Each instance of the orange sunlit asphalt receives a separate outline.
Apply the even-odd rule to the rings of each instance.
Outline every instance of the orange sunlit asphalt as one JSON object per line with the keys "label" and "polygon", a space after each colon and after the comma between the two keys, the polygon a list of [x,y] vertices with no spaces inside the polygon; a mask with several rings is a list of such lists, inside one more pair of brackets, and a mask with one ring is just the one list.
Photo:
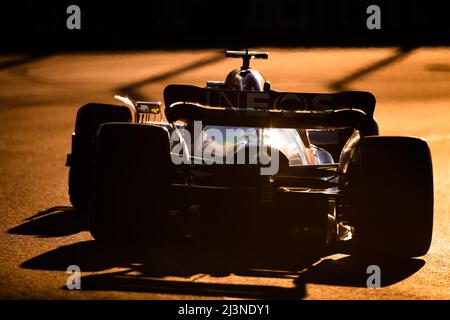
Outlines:
{"label": "orange sunlit asphalt", "polygon": [[[239,60],[222,58],[222,53],[214,50],[165,52],[161,51],[130,53],[70,53],[49,55],[36,58],[18,55],[0,56],[0,298],[101,299],[159,299],[241,297],[280,297],[318,299],[450,299],[448,243],[450,239],[450,161],[450,48],[419,48],[406,52],[391,48],[367,49],[278,49],[262,48],[270,51],[269,60],[251,62],[271,83],[274,89],[289,91],[326,92],[337,90],[362,90],[374,92],[378,103],[375,115],[379,121],[381,134],[418,136],[427,139],[432,152],[435,190],[435,217],[433,241],[429,254],[405,266],[404,274],[389,280],[382,289],[371,290],[354,284],[349,277],[344,255],[332,255],[315,262],[311,267],[286,270],[257,270],[253,272],[227,272],[217,274],[193,270],[160,254],[155,259],[165,268],[176,271],[163,274],[142,273],[143,269],[127,261],[106,259],[92,246],[91,237],[78,216],[71,211],[67,191],[67,169],[64,165],[78,106],[88,102],[113,102],[114,94],[128,94],[133,98],[162,101],[162,90],[169,83],[204,85],[207,80],[223,80],[228,72],[239,64]],[[66,268],[72,264],[79,264],[82,272],[82,290],[66,290]],[[85,291],[83,279],[95,276],[97,286]],[[262,296],[241,293],[252,291],[269,292]],[[109,287],[101,286],[103,280]]]}

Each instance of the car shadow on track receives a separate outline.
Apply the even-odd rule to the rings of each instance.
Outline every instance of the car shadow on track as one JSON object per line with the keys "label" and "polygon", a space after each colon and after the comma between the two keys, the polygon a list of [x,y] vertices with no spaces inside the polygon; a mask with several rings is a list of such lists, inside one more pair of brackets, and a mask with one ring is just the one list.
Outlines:
{"label": "car shadow on track", "polygon": [[[218,248],[201,248],[188,242],[167,244],[163,246],[149,245],[138,247],[127,245],[110,245],[100,244],[95,241],[86,241],[60,247],[21,263],[22,268],[38,270],[65,271],[69,265],[78,265],[82,273],[81,284],[83,290],[135,292],[200,296],[245,298],[258,299],[300,299],[307,296],[306,287],[307,283],[357,287],[366,287],[367,275],[367,266],[354,261],[348,256],[338,259],[320,258],[340,251],[335,248],[327,252],[314,248],[295,253],[253,250],[249,249],[238,253]],[[23,224],[10,230],[11,233],[52,237],[66,235],[87,229],[85,217],[68,207],[57,207],[39,213]],[[381,286],[388,286],[403,280],[418,271],[425,263],[420,259],[408,259],[397,263],[379,265],[382,273]]]}
{"label": "car shadow on track", "polygon": [[41,211],[28,218],[21,224],[8,230],[8,233],[20,235],[31,235],[39,237],[58,237],[71,235],[83,231],[87,230],[87,215],[76,210],[72,207],[64,206],[56,206],[43,211]]}
{"label": "car shadow on track", "polygon": [[[152,293],[163,293],[180,295],[245,298],[260,299],[302,299],[305,295],[304,284],[295,285],[293,281],[298,273],[298,268],[302,268],[306,264],[310,264],[312,260],[299,259],[271,260],[257,257],[253,255],[247,257],[215,250],[199,250],[187,244],[176,245],[172,244],[161,247],[151,246],[138,248],[127,245],[116,245],[112,246],[99,244],[95,241],[85,241],[61,247],[33,258],[21,264],[21,268],[41,270],[65,271],[69,265],[78,265],[83,275],[81,279],[82,290],[135,292]],[[281,281],[284,285],[280,286]]]}
{"label": "car shadow on track", "polygon": [[[304,283],[320,284],[336,286],[356,287],[367,288],[367,281],[374,271],[368,270],[370,263],[355,262],[350,255],[339,259],[323,259],[317,264],[307,270],[298,277],[295,281],[297,284]],[[404,280],[418,271],[425,265],[425,261],[421,259],[404,259],[392,262],[378,263],[377,265],[380,269],[381,287],[386,287]]]}

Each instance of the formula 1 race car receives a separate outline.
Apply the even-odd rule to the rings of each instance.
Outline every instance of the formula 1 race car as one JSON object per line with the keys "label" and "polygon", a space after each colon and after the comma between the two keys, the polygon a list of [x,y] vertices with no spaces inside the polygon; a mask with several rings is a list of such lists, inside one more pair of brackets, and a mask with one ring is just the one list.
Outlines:
{"label": "formula 1 race car", "polygon": [[420,256],[427,253],[431,244],[433,221],[433,177],[430,151],[426,142],[418,138],[379,135],[378,125],[374,117],[375,97],[369,92],[347,92],[320,94],[275,91],[259,72],[250,68],[251,59],[268,59],[268,52],[227,51],[226,56],[243,59],[242,67],[231,71],[224,81],[208,81],[206,87],[186,85],[168,85],[164,91],[164,122],[160,102],[138,102],[117,96],[122,105],[88,104],[79,109],[72,141],[72,152],[68,155],[70,200],[75,208],[89,212],[90,231],[95,240],[108,242],[159,243],[168,239],[196,239],[201,242],[236,247],[288,246],[293,249],[309,245],[314,241],[323,245],[344,242],[350,243],[355,256],[383,259]]}

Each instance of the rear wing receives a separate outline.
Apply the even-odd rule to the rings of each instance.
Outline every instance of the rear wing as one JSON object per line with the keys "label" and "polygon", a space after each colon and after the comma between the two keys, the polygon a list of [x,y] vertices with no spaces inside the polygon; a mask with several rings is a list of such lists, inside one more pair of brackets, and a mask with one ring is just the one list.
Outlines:
{"label": "rear wing", "polygon": [[180,120],[188,121],[199,120],[206,124],[241,126],[276,127],[307,128],[315,128],[320,129],[329,128],[358,127],[368,121],[372,121],[376,101],[372,93],[356,91],[324,94],[310,93],[301,93],[270,91],[266,92],[242,91],[212,88],[203,88],[187,85],[169,85],[164,89],[165,114],[169,122]]}

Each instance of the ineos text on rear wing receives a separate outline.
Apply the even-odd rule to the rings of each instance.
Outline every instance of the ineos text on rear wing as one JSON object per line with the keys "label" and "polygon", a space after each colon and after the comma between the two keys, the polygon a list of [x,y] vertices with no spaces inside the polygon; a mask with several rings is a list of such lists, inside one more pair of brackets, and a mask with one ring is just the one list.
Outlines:
{"label": "ineos text on rear wing", "polygon": [[324,94],[310,93],[295,93],[271,91],[265,92],[244,91],[204,88],[186,85],[170,85],[164,89],[165,111],[167,119],[171,122],[179,120],[201,120],[205,123],[220,125],[305,128],[329,128],[358,127],[369,121],[373,121],[373,116],[375,105],[375,98],[371,93],[356,91]]}

